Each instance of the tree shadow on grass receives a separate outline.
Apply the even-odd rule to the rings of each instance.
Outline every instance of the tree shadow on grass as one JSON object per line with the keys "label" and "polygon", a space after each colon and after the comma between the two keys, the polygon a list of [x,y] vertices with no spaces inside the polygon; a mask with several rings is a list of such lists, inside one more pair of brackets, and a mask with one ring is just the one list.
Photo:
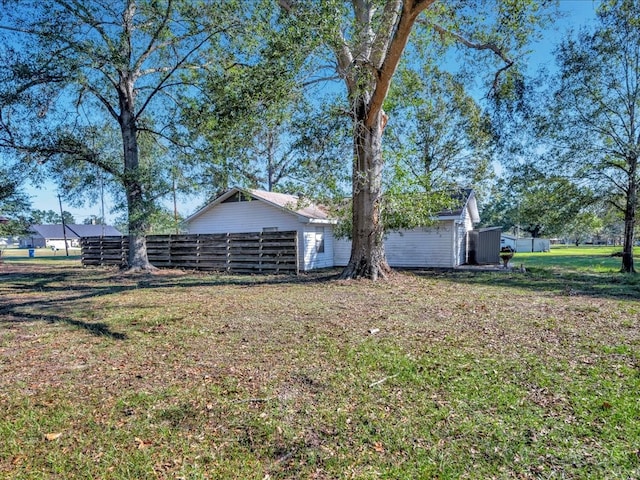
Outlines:
{"label": "tree shadow on grass", "polygon": [[57,315],[47,315],[33,314],[21,312],[17,312],[12,309],[8,309],[0,307],[0,325],[5,324],[10,325],[25,322],[46,322],[52,324],[64,324],[72,326],[85,331],[93,335],[107,337],[116,340],[127,340],[127,334],[112,331],[110,327],[105,322],[100,322],[92,323],[61,316]]}
{"label": "tree shadow on grass", "polygon": [[[118,340],[126,340],[126,334],[114,331],[104,322],[90,322],[49,313],[49,311],[63,312],[65,306],[91,299],[143,289],[165,289],[199,287],[232,286],[257,287],[267,285],[278,285],[327,282],[337,277],[338,270],[329,270],[296,276],[288,275],[242,275],[164,270],[155,274],[146,273],[130,275],[121,273],[116,270],[90,270],[74,268],[58,267],[29,271],[28,267],[7,272],[0,272],[0,293],[10,295],[0,295],[0,324],[14,324],[20,322],[46,322],[70,325],[97,336],[103,336]],[[37,298],[21,298],[20,293],[36,293]],[[32,309],[33,313],[26,313],[24,309]],[[12,299],[11,293],[17,293]]]}
{"label": "tree shadow on grass", "polygon": [[[68,292],[63,301],[70,302],[117,294],[140,289],[161,289],[227,286],[258,287],[269,285],[323,284],[337,280],[342,269],[327,269],[296,275],[247,275],[163,269],[154,274],[144,273],[129,275],[114,269],[87,269],[51,267],[50,269],[33,272],[23,269],[0,276],[13,291],[36,291],[44,293]],[[561,295],[582,295],[640,300],[640,275],[611,273],[560,272],[538,267],[532,267],[522,274],[517,269],[506,271],[457,271],[430,269],[397,269],[397,271],[462,284],[488,284],[497,287],[551,292]],[[35,300],[21,305],[42,303],[42,300]]]}
{"label": "tree shadow on grass", "polygon": [[338,278],[341,269],[319,270],[298,275],[238,274],[173,270],[167,269],[160,270],[161,274],[154,273],[123,274],[117,271],[89,271],[87,277],[81,274],[87,270],[70,269],[64,270],[52,266],[51,273],[35,272],[36,273],[20,272],[1,275],[2,279],[12,284],[12,289],[30,291],[39,290],[45,292],[70,291],[78,292],[87,291],[87,297],[107,295],[124,291],[147,288],[193,287],[204,286],[255,286],[318,283],[324,283]]}
{"label": "tree shadow on grass", "polygon": [[[137,287],[129,285],[113,285],[93,283],[90,279],[83,283],[79,284],[77,270],[56,270],[49,272],[31,272],[25,271],[19,272],[3,273],[1,277],[4,284],[0,288],[3,294],[0,298],[0,324],[11,325],[18,323],[37,322],[44,322],[54,324],[66,324],[85,331],[93,335],[106,337],[118,340],[123,340],[127,338],[126,334],[114,331],[105,322],[92,322],[80,320],[54,313],[64,311],[64,307],[75,302],[105,295],[118,293]],[[31,292],[39,294],[39,298],[33,298],[23,299],[18,296],[12,297],[13,292],[17,294]],[[59,296],[61,292],[67,293],[64,297]],[[29,308],[33,311],[24,311]]]}

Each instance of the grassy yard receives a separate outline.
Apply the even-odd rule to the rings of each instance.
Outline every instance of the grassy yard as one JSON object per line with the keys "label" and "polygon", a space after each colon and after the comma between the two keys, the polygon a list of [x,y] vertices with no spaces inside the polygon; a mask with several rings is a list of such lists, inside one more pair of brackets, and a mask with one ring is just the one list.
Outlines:
{"label": "grassy yard", "polygon": [[[621,265],[621,257],[612,255],[622,251],[622,247],[602,246],[553,246],[549,252],[527,253],[517,253],[511,261],[515,265],[522,263],[527,267],[538,267],[563,273],[573,272],[592,273],[610,273],[619,272]],[[637,263],[637,267],[640,268],[640,258],[637,254],[639,249],[636,248],[634,258]]]}
{"label": "grassy yard", "polygon": [[33,479],[166,479],[433,478],[627,479],[640,477],[640,280],[616,273],[620,259],[613,258],[612,270],[588,270],[589,263],[607,259],[578,259],[569,265],[555,249],[547,254],[516,255],[513,262],[526,264],[528,272],[399,272],[386,282],[336,281],[332,271],[293,277],[231,276],[162,271],[153,275],[129,276],[110,269],[82,268],[76,260],[6,258],[0,272],[0,478]]}
{"label": "grassy yard", "polygon": [[7,263],[19,263],[43,265],[48,264],[55,265],[76,266],[80,264],[81,253],[79,248],[70,248],[68,257],[64,250],[60,250],[54,251],[48,248],[38,248],[34,249],[34,256],[29,258],[29,249],[25,248],[19,248],[12,247],[8,248],[2,248],[0,252],[0,259]]}

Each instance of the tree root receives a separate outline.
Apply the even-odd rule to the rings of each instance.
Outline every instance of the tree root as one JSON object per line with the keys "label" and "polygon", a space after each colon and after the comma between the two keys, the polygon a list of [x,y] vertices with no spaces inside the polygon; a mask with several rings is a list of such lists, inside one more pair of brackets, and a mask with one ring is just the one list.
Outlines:
{"label": "tree root", "polygon": [[143,274],[156,272],[159,271],[159,268],[149,264],[143,266],[139,266],[125,267],[122,272],[122,274],[127,275]]}
{"label": "tree root", "polygon": [[362,259],[358,262],[350,261],[338,278],[341,280],[354,279],[368,279],[374,281],[387,279],[392,272],[391,268],[385,260],[372,264]]}

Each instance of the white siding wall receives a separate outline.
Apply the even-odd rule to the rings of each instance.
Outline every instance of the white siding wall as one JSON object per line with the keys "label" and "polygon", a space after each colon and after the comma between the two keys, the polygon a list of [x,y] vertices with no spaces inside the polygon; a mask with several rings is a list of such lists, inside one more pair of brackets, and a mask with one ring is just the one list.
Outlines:
{"label": "white siding wall", "polygon": [[[398,232],[389,232],[385,238],[385,251],[389,265],[393,267],[433,267],[450,268],[454,266],[452,253],[453,247],[453,221],[443,221],[432,227],[426,228],[420,228]],[[351,241],[346,239],[336,239],[334,246],[334,262],[336,266],[345,266],[349,261]]]}
{"label": "white siding wall", "polygon": [[439,267],[446,268],[453,267],[453,262],[451,251],[453,232],[453,221],[441,222],[434,226],[425,228],[419,228],[407,231],[390,233],[387,237],[385,243],[385,251],[390,265],[400,267]]}
{"label": "white siding wall", "polygon": [[[59,250],[65,250],[65,239],[56,239],[54,240],[46,240],[46,247]],[[66,239],[68,240],[66,242],[68,247],[77,247],[79,243],[77,240]]]}
{"label": "white siding wall", "polygon": [[303,223],[293,214],[288,213],[258,200],[250,201],[221,203],[191,221],[188,225],[188,233],[195,234],[218,233],[235,233],[262,232],[263,228],[276,227],[280,231],[298,231],[299,268],[304,271],[332,266],[333,256],[333,239],[330,225],[324,225],[324,253],[316,253],[316,225]]}
{"label": "white siding wall", "polygon": [[468,209],[465,209],[462,216],[461,222],[456,225],[455,248],[455,266],[461,265],[467,263],[468,259],[469,242],[468,233],[469,231],[473,230],[473,223]]}
{"label": "white siding wall", "polygon": [[[304,249],[299,251],[304,252],[303,262],[304,266],[303,270],[308,270],[332,267],[334,254],[333,252],[334,244],[332,229],[332,225],[323,225],[305,224],[302,235],[304,240]],[[324,243],[324,252],[318,252],[317,249],[318,244],[317,241],[319,233],[323,233]]]}
{"label": "white siding wall", "polygon": [[[303,271],[334,266],[345,266],[349,261],[351,244],[351,240],[334,238],[332,226],[303,223],[295,216],[257,200],[245,202],[232,202],[219,204],[190,222],[188,226],[189,233],[230,233],[259,232],[268,227],[277,227],[279,231],[294,230],[298,232],[300,267]],[[466,262],[468,238],[467,232],[473,228],[470,214],[466,210],[461,222],[443,221],[432,227],[388,233],[385,239],[385,250],[389,264],[394,267],[430,267],[451,268]],[[317,228],[324,228],[324,252],[317,252]]]}
{"label": "white siding wall", "polygon": [[334,266],[346,266],[350,258],[351,246],[351,240],[344,238],[334,238],[333,252],[334,256]]}
{"label": "white siding wall", "polygon": [[501,247],[511,246],[516,252],[524,253],[535,252],[542,252],[549,251],[550,247],[550,240],[542,238],[520,238],[516,239],[503,235],[501,238]]}
{"label": "white siding wall", "polygon": [[278,227],[280,231],[295,230],[299,231],[302,225],[294,215],[282,211],[258,200],[253,201],[221,203],[191,221],[188,225],[189,233],[195,234],[216,233],[232,233],[261,232],[264,227]]}

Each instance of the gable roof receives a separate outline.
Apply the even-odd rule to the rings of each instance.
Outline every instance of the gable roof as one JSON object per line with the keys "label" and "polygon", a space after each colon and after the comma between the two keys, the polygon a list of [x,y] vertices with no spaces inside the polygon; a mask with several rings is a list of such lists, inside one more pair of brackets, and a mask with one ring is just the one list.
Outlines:
{"label": "gable roof", "polygon": [[[338,220],[330,218],[328,212],[323,207],[294,195],[252,189],[246,190],[238,187],[234,187],[219,196],[211,202],[187,218],[186,223],[191,221],[237,194],[244,194],[255,200],[261,201],[289,213],[296,215],[302,220],[309,223],[323,223],[336,224]],[[437,220],[459,220],[468,207],[472,223],[478,223],[480,218],[475,195],[472,189],[460,189],[451,193],[452,207],[438,213]]]}
{"label": "gable roof", "polygon": [[[456,221],[461,220],[466,210],[468,210],[470,219],[472,223],[478,223],[480,219],[477,203],[474,191],[469,188],[457,188],[446,191],[440,191],[432,192],[442,197],[441,202],[448,206],[438,212],[431,214],[432,220],[447,221]],[[427,204],[431,203],[430,194],[425,192],[411,192],[398,195],[402,199],[418,205],[423,201]],[[393,213],[395,209],[404,208],[401,202],[399,206],[393,204],[393,198],[391,204],[387,208]],[[346,201],[350,201],[347,197]]]}
{"label": "gable roof", "polygon": [[471,220],[474,224],[480,222],[479,210],[478,209],[477,202],[474,191],[468,188],[466,189],[460,189],[451,193],[452,207],[439,212],[438,219],[442,220],[451,219],[457,219],[461,217],[465,209],[469,209]]}
{"label": "gable roof", "polygon": [[[76,239],[81,237],[102,236],[123,236],[118,230],[112,226],[106,225],[100,225],[70,224],[65,226],[65,231],[67,239]],[[36,224],[31,226],[30,230],[46,239],[64,239],[62,224]]]}
{"label": "gable roof", "polygon": [[304,222],[311,223],[325,223],[333,224],[338,222],[330,218],[327,211],[320,206],[312,202],[294,195],[251,189],[246,190],[238,187],[234,187],[221,195],[186,219],[187,223],[237,194],[242,194],[247,196],[254,200],[260,201],[288,213],[295,215]]}

